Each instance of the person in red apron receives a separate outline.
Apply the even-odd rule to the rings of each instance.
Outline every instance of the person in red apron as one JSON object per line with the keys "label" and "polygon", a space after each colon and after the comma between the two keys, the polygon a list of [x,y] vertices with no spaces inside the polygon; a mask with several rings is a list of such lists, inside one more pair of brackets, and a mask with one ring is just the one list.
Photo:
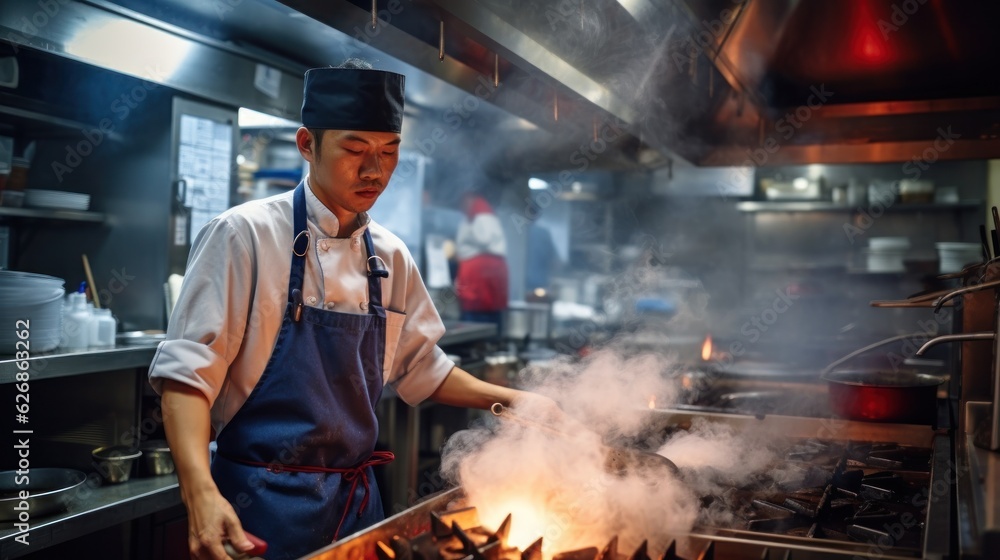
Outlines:
{"label": "person in red apron", "polygon": [[[402,118],[403,76],[358,66],[309,70],[304,81],[303,124],[296,137],[300,152],[310,164],[310,174],[289,194],[234,208],[205,227],[195,242],[179,300],[150,369],[150,381],[162,395],[164,422],[189,519],[189,547],[194,558],[226,559],[225,543],[242,552],[251,548],[246,531],[268,542],[267,560],[295,559],[384,518],[372,467],[392,460],[391,453],[374,451],[379,427],[374,409],[387,380],[412,404],[426,398],[452,405],[487,408],[493,403],[533,402],[557,411],[553,402],[540,396],[491,385],[454,366],[434,344],[444,330],[404,245],[368,219],[366,214],[387,184],[396,163]],[[325,303],[305,294],[309,277],[332,293],[363,281],[361,308],[332,300]],[[208,447],[211,426],[216,429],[217,452],[210,463]],[[324,222],[336,232],[320,240],[316,221]],[[405,299],[406,315],[390,309]],[[266,357],[262,371],[252,363]]]}

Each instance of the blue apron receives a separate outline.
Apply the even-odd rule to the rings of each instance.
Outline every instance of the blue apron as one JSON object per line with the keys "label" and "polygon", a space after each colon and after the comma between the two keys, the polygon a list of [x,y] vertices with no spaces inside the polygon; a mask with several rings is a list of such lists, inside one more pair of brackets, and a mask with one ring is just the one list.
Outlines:
{"label": "blue apron", "polygon": [[301,304],[306,252],[312,249],[307,230],[304,186],[300,182],[293,195],[294,237],[287,306],[275,347],[264,372],[245,403],[217,437],[217,451],[212,464],[212,474],[223,496],[232,503],[245,529],[268,542],[268,560],[294,559],[327,545],[338,538],[370,526],[384,518],[380,497],[371,466],[393,460],[390,452],[374,452],[378,429],[375,407],[383,387],[383,357],[386,333],[385,311],[381,303],[381,279],[389,275],[375,253],[369,230],[363,234],[368,256],[368,315],[339,313]]}

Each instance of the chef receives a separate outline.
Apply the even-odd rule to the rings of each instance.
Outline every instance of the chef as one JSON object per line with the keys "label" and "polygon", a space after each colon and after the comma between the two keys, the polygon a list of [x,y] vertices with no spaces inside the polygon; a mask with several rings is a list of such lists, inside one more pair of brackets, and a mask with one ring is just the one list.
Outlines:
{"label": "chef", "polygon": [[[309,175],[289,193],[236,206],[205,225],[193,244],[181,293],[150,369],[150,383],[161,394],[164,422],[189,520],[189,548],[196,559],[226,559],[225,542],[242,552],[252,549],[244,530],[269,542],[268,559],[296,558],[383,519],[383,511],[371,467],[391,461],[391,453],[374,451],[378,429],[375,408],[386,382],[411,406],[428,398],[449,405],[488,408],[493,402],[538,407],[558,415],[556,404],[544,397],[485,383],[454,365],[436,344],[445,328],[402,241],[366,214],[383,192],[397,164],[403,111],[404,77],[352,60],[337,68],[312,69],[305,73],[301,128],[296,133],[296,146],[309,165]],[[210,460],[209,444],[214,434],[217,450]]]}

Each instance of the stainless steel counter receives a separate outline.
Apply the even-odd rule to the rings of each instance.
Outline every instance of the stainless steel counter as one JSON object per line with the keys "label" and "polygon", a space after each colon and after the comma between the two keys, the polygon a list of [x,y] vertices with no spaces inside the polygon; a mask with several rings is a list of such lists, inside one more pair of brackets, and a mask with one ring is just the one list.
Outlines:
{"label": "stainless steel counter", "polygon": [[[1000,557],[1000,453],[974,446],[972,433],[956,434],[957,448],[954,477],[957,491],[957,527],[959,552],[962,559],[977,559],[990,560]],[[966,426],[975,426],[989,419],[990,403],[969,402],[966,411],[967,417]]]}
{"label": "stainless steel counter", "polygon": [[[30,379],[33,381],[112,370],[149,367],[156,350],[156,343],[152,344],[123,346],[112,349],[83,351],[79,352],[53,352],[35,355],[28,359]],[[495,336],[497,332],[496,326],[492,324],[451,321],[445,321],[446,333],[439,342],[440,346],[444,347],[486,339]],[[11,355],[0,360],[0,384],[15,382],[15,374],[19,371],[18,362]]]}
{"label": "stainless steel counter", "polygon": [[29,521],[28,546],[14,540],[20,534],[11,522],[0,523],[0,558],[14,558],[100,530],[158,512],[181,503],[176,475],[165,475],[160,477],[134,478],[123,484],[99,486],[92,485],[90,479],[81,486],[69,503],[65,511]]}

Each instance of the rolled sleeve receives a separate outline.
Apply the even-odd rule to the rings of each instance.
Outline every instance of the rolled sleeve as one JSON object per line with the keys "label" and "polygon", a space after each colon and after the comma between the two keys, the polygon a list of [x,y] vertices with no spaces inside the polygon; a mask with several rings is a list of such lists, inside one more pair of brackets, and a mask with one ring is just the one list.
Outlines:
{"label": "rolled sleeve", "polygon": [[392,388],[407,404],[414,406],[431,396],[444,381],[455,365],[438,346],[434,346],[431,352],[414,364],[410,370],[406,372],[392,383]]}
{"label": "rolled sleeve", "polygon": [[149,377],[150,384],[158,394],[162,394],[163,381],[168,379],[180,382],[200,390],[213,403],[218,396],[229,364],[225,359],[217,354],[209,347],[200,343],[183,339],[162,341],[153,359]]}

